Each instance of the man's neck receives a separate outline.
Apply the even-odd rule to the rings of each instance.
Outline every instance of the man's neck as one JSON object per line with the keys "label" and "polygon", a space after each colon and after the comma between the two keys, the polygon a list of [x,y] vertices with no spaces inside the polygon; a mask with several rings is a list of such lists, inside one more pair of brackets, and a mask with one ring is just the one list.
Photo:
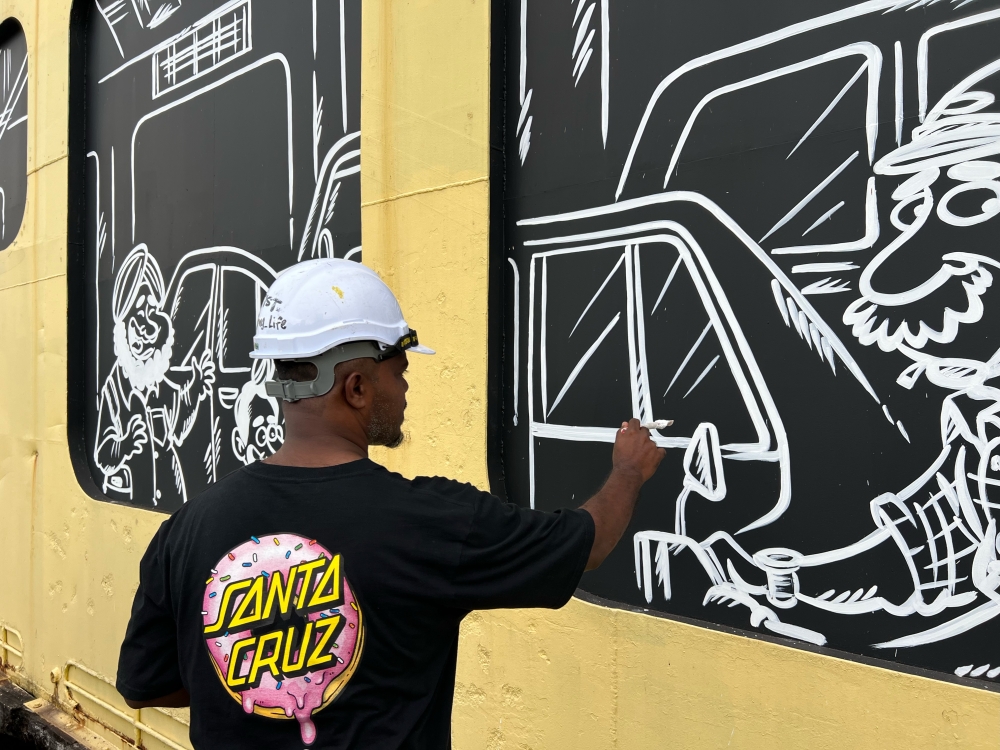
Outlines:
{"label": "man's neck", "polygon": [[289,434],[281,448],[271,456],[263,460],[267,464],[313,468],[333,466],[368,458],[368,441],[329,432],[318,432],[310,434]]}

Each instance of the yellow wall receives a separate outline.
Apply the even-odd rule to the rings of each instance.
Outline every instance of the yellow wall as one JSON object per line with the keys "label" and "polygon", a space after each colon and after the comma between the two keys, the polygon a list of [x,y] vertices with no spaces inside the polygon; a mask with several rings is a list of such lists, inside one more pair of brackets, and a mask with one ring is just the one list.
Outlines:
{"label": "yellow wall", "polygon": [[[807,747],[1000,747],[1000,696],[635,614],[610,610],[575,601],[559,612],[527,611],[473,614],[463,630],[455,714],[455,737],[458,750],[480,748]],[[17,16],[25,28],[29,52],[29,174],[27,208],[18,240],[0,255],[0,620],[22,633],[25,662],[14,678],[40,695],[53,695],[66,706],[76,701],[128,735],[120,718],[66,688],[65,676],[123,710],[100,680],[65,665],[74,660],[102,675],[113,676],[143,549],[163,516],[92,500],[80,490],[70,464],[66,433],[66,286],[68,45],[70,0],[0,0],[0,17]],[[484,0],[365,0],[363,23],[363,217],[365,257],[390,280],[420,337],[441,352],[436,358],[414,362],[409,417],[410,440],[401,450],[377,457],[405,473],[442,473],[486,486],[485,445],[488,230],[489,6]],[[184,728],[165,713],[142,714],[142,721],[179,740]]]}
{"label": "yellow wall", "polygon": [[[92,500],[80,489],[70,462],[66,432],[67,312],[67,183],[69,30],[71,0],[0,0],[0,18],[16,17],[24,28],[28,50],[28,189],[24,218],[17,240],[0,255],[0,553],[0,620],[21,633],[25,662],[14,678],[37,695],[52,695],[56,689],[49,675],[74,659],[113,679],[118,652],[138,578],[138,561],[149,539],[163,520],[163,515]],[[55,695],[68,701],[64,687]]]}

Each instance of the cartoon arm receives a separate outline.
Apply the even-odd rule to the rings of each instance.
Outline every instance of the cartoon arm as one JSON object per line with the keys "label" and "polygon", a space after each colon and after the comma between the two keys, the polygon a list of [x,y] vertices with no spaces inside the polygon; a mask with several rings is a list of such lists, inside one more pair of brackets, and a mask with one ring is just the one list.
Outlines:
{"label": "cartoon arm", "polygon": [[120,420],[120,414],[117,408],[118,401],[113,391],[113,385],[110,376],[102,391],[99,415],[97,444],[94,455],[95,463],[106,476],[114,474],[133,456],[142,452],[142,447],[148,440],[146,428],[142,415],[136,414],[131,417],[126,425],[122,426]]}
{"label": "cartoon arm", "polygon": [[215,365],[211,358],[211,351],[206,349],[201,356],[191,361],[191,376],[184,382],[179,384],[174,395],[171,422],[174,426],[172,437],[174,445],[181,445],[193,428],[198,416],[199,407],[202,401],[211,395],[215,379]]}

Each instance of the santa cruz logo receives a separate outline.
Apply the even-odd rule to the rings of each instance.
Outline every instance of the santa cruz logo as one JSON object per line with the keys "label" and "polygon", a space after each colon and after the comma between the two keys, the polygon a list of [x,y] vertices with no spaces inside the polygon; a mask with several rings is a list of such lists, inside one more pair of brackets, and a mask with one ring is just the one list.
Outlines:
{"label": "santa cruz logo", "polygon": [[277,719],[298,719],[304,744],[313,744],[317,731],[310,717],[330,704],[344,688],[357,667],[363,647],[362,613],[343,571],[342,555],[331,553],[315,541],[291,533],[256,536],[232,549],[219,561],[207,580],[202,613],[206,643],[218,675],[227,691],[243,706],[245,712]]}

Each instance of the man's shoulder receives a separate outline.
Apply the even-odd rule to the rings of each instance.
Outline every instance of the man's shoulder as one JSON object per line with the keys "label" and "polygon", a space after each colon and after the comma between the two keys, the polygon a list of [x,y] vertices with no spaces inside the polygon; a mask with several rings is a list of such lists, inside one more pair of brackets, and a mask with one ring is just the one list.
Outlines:
{"label": "man's shoulder", "polygon": [[496,499],[488,492],[480,489],[470,483],[440,476],[419,476],[411,480],[406,480],[413,492],[434,497],[442,501],[468,505],[487,499]]}
{"label": "man's shoulder", "polygon": [[173,516],[179,524],[198,523],[213,512],[246,495],[254,483],[254,476],[240,468],[220,478],[192,497]]}

